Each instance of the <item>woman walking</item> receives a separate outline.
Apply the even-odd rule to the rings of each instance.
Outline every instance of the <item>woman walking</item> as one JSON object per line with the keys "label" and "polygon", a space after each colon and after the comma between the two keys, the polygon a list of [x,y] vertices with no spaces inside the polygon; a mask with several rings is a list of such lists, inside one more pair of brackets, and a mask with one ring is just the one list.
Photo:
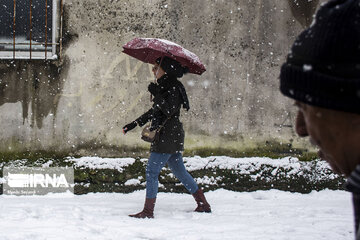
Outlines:
{"label": "woman walking", "polygon": [[182,152],[184,149],[184,133],[183,126],[179,119],[181,106],[189,111],[189,103],[185,89],[183,85],[177,78],[181,78],[187,71],[187,68],[182,67],[180,63],[173,59],[168,57],[163,57],[157,59],[152,70],[158,83],[150,83],[147,90],[154,96],[152,108],[134,121],[124,126],[123,129],[124,134],[138,126],[142,126],[151,120],[151,130],[157,129],[161,128],[159,136],[157,140],[151,143],[150,155],[146,169],[146,198],[144,208],[141,212],[128,216],[139,218],[154,218],[153,214],[158,188],[158,177],[162,168],[167,164],[176,177],[181,181],[186,188],[193,196],[197,204],[196,212],[211,212],[211,209],[202,191],[198,186],[191,175],[186,171],[182,157]]}

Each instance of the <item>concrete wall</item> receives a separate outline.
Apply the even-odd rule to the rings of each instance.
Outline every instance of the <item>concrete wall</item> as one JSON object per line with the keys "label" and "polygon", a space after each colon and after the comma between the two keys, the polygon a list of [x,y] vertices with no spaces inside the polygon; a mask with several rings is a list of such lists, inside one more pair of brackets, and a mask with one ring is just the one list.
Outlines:
{"label": "concrete wall", "polygon": [[167,39],[184,46],[198,55],[208,70],[200,76],[189,74],[181,79],[187,89],[192,110],[182,115],[186,134],[185,147],[189,149],[200,147],[245,148],[271,140],[303,146],[306,142],[297,140],[294,134],[293,125],[295,110],[290,100],[282,96],[279,91],[279,70],[293,41],[302,29],[309,24],[319,1],[275,0],[146,0],[66,0],[64,8],[64,50],[60,61],[47,62],[39,61],[1,61],[0,66],[0,151],[70,150],[83,154],[99,153],[105,155],[110,151],[127,146],[147,146],[139,137],[141,128],[122,136],[121,126],[133,120],[150,107],[149,94],[146,90],[149,82],[153,80],[150,66],[121,53],[123,44],[135,37],[153,37]]}

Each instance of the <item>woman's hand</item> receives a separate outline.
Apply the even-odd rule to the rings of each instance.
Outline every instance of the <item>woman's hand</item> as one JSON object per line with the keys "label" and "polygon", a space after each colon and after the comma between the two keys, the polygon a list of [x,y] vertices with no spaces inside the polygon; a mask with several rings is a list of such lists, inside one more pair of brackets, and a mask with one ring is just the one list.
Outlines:
{"label": "woman's hand", "polygon": [[126,125],[122,128],[124,134],[125,134],[129,131],[133,129],[137,126],[137,122],[135,121],[132,122]]}

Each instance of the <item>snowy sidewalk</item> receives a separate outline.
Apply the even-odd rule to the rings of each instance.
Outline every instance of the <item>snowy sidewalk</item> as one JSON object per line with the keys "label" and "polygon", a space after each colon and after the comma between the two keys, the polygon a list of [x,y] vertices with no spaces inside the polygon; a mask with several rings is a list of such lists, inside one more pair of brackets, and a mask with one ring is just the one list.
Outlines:
{"label": "snowy sidewalk", "polygon": [[12,240],[77,239],[114,239],[118,240],[173,239],[212,239],[217,240],[232,239],[270,239],[283,240],[287,239],[316,240],[326,239],[345,240],[353,239],[353,219],[350,193],[345,192],[325,190],[308,194],[293,193],[276,190],[251,192],[234,192],[220,189],[216,191],[205,193],[213,209],[213,213],[209,214],[194,213],[195,203],[190,194],[159,193],[155,210],[155,219],[133,219],[126,215],[142,210],[145,190],[128,194],[112,193],[101,193],[82,195],[67,198],[33,197],[12,197],[0,196],[0,240]]}

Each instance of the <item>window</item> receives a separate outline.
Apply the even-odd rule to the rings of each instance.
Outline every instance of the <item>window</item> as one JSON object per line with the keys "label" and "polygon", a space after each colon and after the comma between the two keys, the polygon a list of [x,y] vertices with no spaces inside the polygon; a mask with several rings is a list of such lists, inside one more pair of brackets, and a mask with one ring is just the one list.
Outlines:
{"label": "window", "polygon": [[[58,40],[60,35],[58,29],[62,28],[58,15],[62,16],[62,13],[58,14],[57,13],[59,1],[60,1],[60,8],[62,12],[62,0],[1,0],[0,5],[0,59],[57,59],[56,49],[59,45]],[[60,28],[57,27],[58,24]]]}

